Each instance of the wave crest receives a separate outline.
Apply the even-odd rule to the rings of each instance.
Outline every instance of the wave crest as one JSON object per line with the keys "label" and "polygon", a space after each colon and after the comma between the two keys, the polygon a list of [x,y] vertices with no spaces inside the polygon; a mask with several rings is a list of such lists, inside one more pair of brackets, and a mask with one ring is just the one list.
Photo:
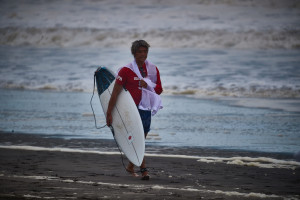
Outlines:
{"label": "wave crest", "polygon": [[[190,96],[198,98],[215,97],[238,97],[261,98],[291,98],[293,99],[300,98],[300,86],[291,87],[287,86],[275,87],[260,86],[238,87],[220,87],[220,86],[208,88],[178,88],[175,86],[165,86],[163,94],[172,95],[177,95]],[[2,82],[0,84],[0,88],[6,89],[29,90],[41,90],[65,92],[92,92],[92,88],[84,84],[72,84],[70,83],[58,85],[49,84],[33,85],[22,83],[8,83]]]}
{"label": "wave crest", "polygon": [[226,30],[152,30],[145,32],[140,32],[136,30],[132,30],[124,32],[113,29],[108,30],[87,28],[23,28],[9,27],[5,28],[0,28],[0,45],[21,46],[57,47],[74,47],[81,46],[104,47],[118,47],[122,46],[129,47],[132,40],[143,38],[148,41],[150,41],[153,46],[167,48],[227,48],[250,49],[278,49],[282,48],[287,49],[296,49],[300,48],[300,30],[278,30],[258,31],[254,30],[233,32]]}
{"label": "wave crest", "polygon": [[277,88],[276,87],[270,88],[265,88],[251,87],[247,88],[243,87],[230,88],[220,87],[209,88],[203,89],[199,88],[195,89],[176,89],[168,87],[163,91],[167,94],[174,95],[184,95],[198,97],[238,97],[261,98],[300,98],[300,88],[295,88],[284,86],[283,87]]}

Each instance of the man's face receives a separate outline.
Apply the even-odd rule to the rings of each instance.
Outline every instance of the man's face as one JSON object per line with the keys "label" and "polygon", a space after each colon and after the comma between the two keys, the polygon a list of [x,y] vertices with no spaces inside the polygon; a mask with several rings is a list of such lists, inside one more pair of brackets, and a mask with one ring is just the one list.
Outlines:
{"label": "man's face", "polygon": [[146,47],[139,47],[139,48],[136,52],[134,56],[136,61],[136,62],[143,63],[144,63],[147,58],[148,50]]}

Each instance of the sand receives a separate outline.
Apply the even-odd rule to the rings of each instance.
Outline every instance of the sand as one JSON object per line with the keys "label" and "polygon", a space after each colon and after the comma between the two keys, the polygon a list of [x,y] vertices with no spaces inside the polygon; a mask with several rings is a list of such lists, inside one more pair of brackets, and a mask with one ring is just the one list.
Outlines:
{"label": "sand", "polygon": [[[150,180],[146,181],[130,176],[125,170],[122,164],[122,160],[114,142],[110,140],[66,139],[36,135],[0,132],[0,199],[300,199],[300,163],[295,161],[292,154],[248,152],[244,151],[228,151],[209,148],[181,148],[146,145],[146,157],[150,175]],[[126,165],[127,159],[123,158]]]}

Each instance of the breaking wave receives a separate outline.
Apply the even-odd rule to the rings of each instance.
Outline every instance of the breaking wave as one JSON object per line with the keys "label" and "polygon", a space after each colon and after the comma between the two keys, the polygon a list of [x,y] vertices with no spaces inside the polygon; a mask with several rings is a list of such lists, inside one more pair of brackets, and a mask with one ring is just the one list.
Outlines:
{"label": "breaking wave", "polygon": [[164,92],[167,94],[174,95],[181,95],[197,97],[240,97],[261,98],[300,98],[300,88],[285,87],[275,88],[277,87],[267,88],[250,88],[238,87],[234,88],[214,87],[216,88],[198,89],[190,89],[176,90],[168,88],[166,88]]}
{"label": "breaking wave", "polygon": [[[240,86],[225,88],[227,87],[222,87],[198,88],[177,88],[177,86],[165,86],[163,94],[170,95],[178,95],[189,96],[197,98],[216,97],[238,97],[261,98],[300,98],[300,86],[296,86],[292,87],[288,86],[282,86],[278,87],[274,86],[270,87],[264,86],[252,86],[246,87]],[[0,83],[0,88],[5,89],[30,90],[54,91],[65,92],[92,92],[91,84],[78,83],[74,84],[70,83],[62,84],[43,84],[37,85],[22,83],[10,83],[2,81]]]}
{"label": "breaking wave", "polygon": [[128,47],[131,40],[142,38],[151,42],[152,45],[156,47],[171,48],[226,48],[249,49],[300,49],[300,30],[272,30],[260,31],[254,30],[233,32],[226,30],[171,30],[150,30],[146,32],[140,32],[134,29],[122,32],[115,29],[76,28],[68,28],[64,27],[60,28],[33,28],[8,27],[4,28],[0,28],[0,45],[19,46],[55,47],[76,47],[80,46],[103,47]]}

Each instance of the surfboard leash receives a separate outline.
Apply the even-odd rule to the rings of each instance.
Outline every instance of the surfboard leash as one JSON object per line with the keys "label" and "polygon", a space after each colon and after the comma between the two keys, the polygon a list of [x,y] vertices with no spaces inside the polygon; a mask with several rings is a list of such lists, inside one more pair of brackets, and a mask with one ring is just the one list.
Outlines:
{"label": "surfboard leash", "polygon": [[96,79],[96,75],[94,75],[94,80],[93,93],[90,101],[90,105],[92,110],[95,124],[96,129],[101,129],[107,126],[107,124],[103,125],[104,126],[98,127],[97,124],[95,114],[93,107],[92,102],[94,96],[95,86]]}
{"label": "surfboard leash", "polygon": [[118,149],[120,153],[122,164],[125,170],[127,171],[127,169],[124,162],[123,154],[115,138],[115,135],[114,130],[112,126],[109,126],[109,128],[110,128],[113,135],[114,140]]}

